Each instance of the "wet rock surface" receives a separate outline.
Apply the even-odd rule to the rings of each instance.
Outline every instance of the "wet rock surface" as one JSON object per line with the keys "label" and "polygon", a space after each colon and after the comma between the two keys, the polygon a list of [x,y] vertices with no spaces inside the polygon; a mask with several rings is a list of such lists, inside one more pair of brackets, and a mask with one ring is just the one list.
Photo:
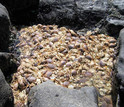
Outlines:
{"label": "wet rock surface", "polygon": [[12,91],[10,87],[6,81],[4,76],[1,70],[0,71],[0,107],[14,107],[14,102],[13,95]]}
{"label": "wet rock surface", "polygon": [[7,51],[8,49],[9,42],[9,38],[10,30],[9,31],[10,22],[9,15],[7,10],[1,3],[0,5],[0,51]]}
{"label": "wet rock surface", "polygon": [[32,88],[29,93],[28,104],[29,107],[97,107],[97,96],[98,98],[97,90],[93,87],[88,87],[82,88],[79,90],[69,89],[59,86],[55,84],[51,81],[50,80],[48,81],[43,83]]}

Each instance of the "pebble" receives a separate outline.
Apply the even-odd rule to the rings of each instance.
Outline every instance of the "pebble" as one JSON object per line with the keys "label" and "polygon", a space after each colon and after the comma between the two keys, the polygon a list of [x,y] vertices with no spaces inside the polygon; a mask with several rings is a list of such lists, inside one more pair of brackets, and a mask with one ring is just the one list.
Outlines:
{"label": "pebble", "polygon": [[48,68],[53,69],[55,69],[55,65],[52,64],[48,64]]}
{"label": "pebble", "polygon": [[28,77],[27,80],[31,83],[35,82],[36,80],[36,78],[32,76],[30,77]]}
{"label": "pebble", "polygon": [[[40,25],[31,26],[33,27],[22,28],[20,35],[19,42],[16,47],[18,47],[20,51],[20,55],[18,72],[17,72],[13,75],[13,79],[11,85],[14,94],[15,104],[19,101],[22,101],[21,97],[22,97],[21,93],[24,91],[25,93],[22,95],[27,96],[28,94],[28,90],[30,90],[26,87],[32,87],[43,82],[43,81],[47,81],[49,79],[58,84],[67,88],[74,89],[78,89],[85,86],[95,86],[99,91],[101,96],[105,97],[104,98],[102,102],[100,100],[99,104],[102,104],[103,107],[107,107],[108,105],[111,107],[111,100],[107,97],[105,96],[110,96],[111,94],[112,87],[111,86],[111,79],[110,75],[113,67],[112,59],[113,60],[114,49],[116,48],[116,41],[117,40],[112,37],[107,36],[103,34],[97,34],[91,35],[92,33],[91,31],[87,32],[85,36],[81,36],[77,34],[72,30],[67,29],[64,27],[58,28],[58,26],[54,25],[44,25],[38,24]],[[24,106],[27,102],[27,99],[23,100]]]}

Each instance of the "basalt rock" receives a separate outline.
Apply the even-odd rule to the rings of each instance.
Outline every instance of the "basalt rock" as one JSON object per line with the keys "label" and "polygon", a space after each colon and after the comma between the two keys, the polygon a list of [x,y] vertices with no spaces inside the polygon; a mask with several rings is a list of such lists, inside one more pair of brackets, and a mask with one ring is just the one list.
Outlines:
{"label": "basalt rock", "polygon": [[[39,21],[46,24],[52,24],[67,25],[69,26],[70,25],[76,28],[79,27],[81,28],[94,26],[97,23],[102,19],[104,19],[108,13],[109,12],[108,9],[109,3],[108,5],[108,0],[94,0],[96,1],[90,0],[84,0],[86,1],[78,0],[57,0],[59,1],[53,0],[40,0],[39,7],[40,8],[39,13]],[[104,16],[102,15],[103,13],[104,15]]]}
{"label": "basalt rock", "polygon": [[28,24],[35,19],[37,15],[37,11],[39,2],[39,0],[8,0],[10,1],[6,0],[1,0],[0,2],[7,7],[7,8],[9,12],[11,17],[11,21],[16,24]]}
{"label": "basalt rock", "polygon": [[31,107],[97,107],[97,92],[95,88],[93,87],[86,87],[82,88],[79,90],[72,89],[68,89],[64,87],[56,85],[52,82],[50,80],[48,81],[43,83],[32,88],[29,93],[28,102],[28,106]]}
{"label": "basalt rock", "polygon": [[112,2],[115,8],[117,8],[120,13],[124,15],[124,1],[122,0],[112,0]]}
{"label": "basalt rock", "polygon": [[10,20],[9,15],[7,10],[1,3],[0,6],[0,51],[8,51],[9,39],[9,38],[10,30],[9,32]]}
{"label": "basalt rock", "polygon": [[14,107],[14,101],[12,91],[10,87],[6,81],[4,76],[1,70],[0,71],[0,107]]}
{"label": "basalt rock", "polygon": [[123,107],[124,105],[124,98],[123,100],[124,92],[124,30],[123,28],[120,32],[119,39],[119,43],[120,51],[118,56],[117,65],[117,72],[116,76],[119,87],[118,89],[119,97],[119,103],[120,107]]}
{"label": "basalt rock", "polygon": [[16,71],[17,65],[16,64],[14,60],[13,62],[13,58],[14,58],[12,54],[3,52],[0,52],[0,68],[5,76],[5,77],[11,74],[15,71]]}
{"label": "basalt rock", "polygon": [[60,25],[64,24],[69,25],[74,25],[76,17],[77,17],[75,11],[75,5],[74,0],[56,0],[58,1],[54,0],[40,0],[39,7],[39,13],[38,17],[39,21],[45,24],[53,24],[55,23]]}
{"label": "basalt rock", "polygon": [[109,17],[106,19],[107,23],[107,25],[105,27],[107,31],[106,31],[108,34],[117,38],[119,35],[120,30],[124,27],[124,18],[122,15],[121,18],[117,17]]}

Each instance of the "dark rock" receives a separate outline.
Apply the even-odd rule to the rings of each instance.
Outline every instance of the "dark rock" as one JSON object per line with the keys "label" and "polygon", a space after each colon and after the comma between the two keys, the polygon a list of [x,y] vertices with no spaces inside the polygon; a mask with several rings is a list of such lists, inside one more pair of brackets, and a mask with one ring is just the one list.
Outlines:
{"label": "dark rock", "polygon": [[60,24],[72,25],[75,23],[72,21],[75,21],[76,17],[74,9],[75,8],[74,4],[74,0],[56,0],[58,1],[54,0],[40,0],[39,7],[40,8],[39,11],[38,19],[39,17],[39,22],[41,22],[45,24],[55,24],[53,23]]}
{"label": "dark rock", "polygon": [[97,107],[97,92],[95,88],[93,87],[86,87],[79,89],[81,90],[72,89],[68,89],[58,85],[55,85],[54,83],[49,80],[49,81],[43,83],[32,88],[29,93],[28,102],[28,106],[31,107]]}
{"label": "dark rock", "polygon": [[39,2],[39,0],[8,0],[10,1],[6,0],[0,0],[1,3],[6,6],[9,12],[11,17],[11,21],[16,24],[29,24],[36,19],[38,6]]}
{"label": "dark rock", "polygon": [[115,7],[116,8],[117,8],[120,13],[124,15],[124,0],[112,0],[112,2]]}
{"label": "dark rock", "polygon": [[119,35],[120,30],[124,27],[124,17],[122,16],[119,17],[117,14],[117,17],[110,17],[108,16],[106,20],[107,21],[107,25],[105,27],[107,31],[108,34],[117,38]]}
{"label": "dark rock", "polygon": [[123,28],[120,32],[119,39],[119,45],[120,49],[117,61],[117,65],[115,66],[117,66],[116,70],[117,68],[116,79],[117,77],[118,87],[115,88],[118,88],[119,98],[120,107],[123,107],[124,105],[124,97],[123,99],[124,93],[124,30]]}
{"label": "dark rock", "polygon": [[0,68],[5,76],[5,77],[10,75],[11,74],[15,71],[16,71],[17,67],[17,66],[14,60],[14,56],[12,54],[3,52],[0,52]]}
{"label": "dark rock", "polygon": [[[79,0],[57,0],[59,1],[53,0],[40,0],[39,9],[40,7],[39,14],[39,21],[46,24],[53,24],[66,25],[75,27],[79,25],[79,26],[83,28],[84,27],[91,27],[91,25],[93,26],[97,23],[102,19],[104,19],[109,11],[108,10],[108,0],[94,0],[96,1],[90,0],[83,0],[85,1]],[[105,15],[102,15],[103,14]]]}
{"label": "dark rock", "polygon": [[0,71],[0,107],[14,107],[14,101],[12,91],[10,87],[6,81],[4,76],[1,70]]}
{"label": "dark rock", "polygon": [[76,13],[78,17],[78,23],[80,23],[80,26],[88,27],[92,27],[96,25],[94,24],[96,24],[103,19],[105,19],[107,15],[109,12],[108,10],[109,8],[108,0],[82,0],[84,1],[80,0],[76,0]]}
{"label": "dark rock", "polygon": [[12,10],[13,11],[17,11],[24,10],[28,9],[32,7],[32,8],[36,6],[38,6],[39,2],[39,0],[8,0],[10,1],[6,0],[1,0],[0,2],[7,7],[7,8]]}
{"label": "dark rock", "polygon": [[7,10],[4,6],[0,4],[0,51],[8,51],[9,39],[10,29],[9,31],[10,22],[9,15]]}

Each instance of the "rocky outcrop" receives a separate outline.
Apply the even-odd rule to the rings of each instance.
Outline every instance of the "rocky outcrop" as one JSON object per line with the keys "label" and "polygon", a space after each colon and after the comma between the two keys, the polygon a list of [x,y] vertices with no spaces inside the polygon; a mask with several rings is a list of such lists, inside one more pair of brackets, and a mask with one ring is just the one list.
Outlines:
{"label": "rocky outcrop", "polygon": [[116,76],[118,83],[119,87],[118,91],[119,95],[119,103],[120,107],[123,107],[124,105],[124,98],[123,100],[124,92],[124,30],[123,28],[120,32],[119,39],[119,45],[120,49],[119,54],[117,61],[117,72]]}
{"label": "rocky outcrop", "polygon": [[98,27],[100,30],[100,32],[106,33],[112,36],[118,37],[119,32],[124,26],[123,22],[124,20],[122,12],[123,12],[123,4],[124,4],[123,0],[119,1],[121,0],[83,0],[58,0],[56,3],[56,0],[40,0],[39,6],[38,23],[47,24],[57,24],[61,26],[67,26],[72,29],[72,28],[77,30],[82,29],[93,29],[94,27]]}
{"label": "rocky outcrop", "polygon": [[10,87],[6,81],[4,76],[1,70],[0,71],[0,107],[14,107],[14,101],[12,91]]}
{"label": "rocky outcrop", "polygon": [[[96,1],[90,0],[86,1],[88,0],[83,1],[79,0],[58,0],[56,3],[56,0],[40,0],[39,9],[40,7],[39,14],[39,18],[40,22],[47,24],[53,24],[66,25],[70,25],[76,28],[76,27],[80,26],[82,28],[86,27],[93,26],[100,21],[100,20],[105,18],[107,13],[108,13],[108,0],[94,0]],[[104,16],[102,15],[103,13],[104,15]]]}
{"label": "rocky outcrop", "polygon": [[115,8],[117,8],[120,13],[124,15],[124,0],[112,0],[112,2]]}
{"label": "rocky outcrop", "polygon": [[11,74],[15,71],[16,71],[17,66],[15,62],[13,61],[13,57],[14,58],[12,54],[3,52],[0,52],[0,68],[5,76],[7,76]]}
{"label": "rocky outcrop", "polygon": [[7,7],[7,8],[9,12],[11,17],[11,21],[16,24],[25,24],[25,25],[30,23],[35,20],[37,16],[37,12],[39,1],[40,0],[8,0],[10,1],[6,0],[1,0],[0,2]]}
{"label": "rocky outcrop", "polygon": [[97,94],[97,90],[93,87],[86,87],[79,89],[81,90],[72,89],[68,89],[58,85],[56,85],[52,82],[50,80],[48,81],[43,83],[32,88],[29,93],[28,102],[28,106],[31,107],[97,107],[97,98],[98,98]]}
{"label": "rocky outcrop", "polygon": [[8,49],[9,41],[9,37],[10,31],[9,30],[10,22],[9,15],[7,10],[4,6],[0,4],[0,51],[7,51]]}
{"label": "rocky outcrop", "polygon": [[13,11],[18,11],[27,9],[31,8],[35,8],[35,6],[37,6],[39,2],[39,0],[8,0],[10,1],[6,0],[1,0],[0,2],[7,7],[7,8],[12,10]]}

